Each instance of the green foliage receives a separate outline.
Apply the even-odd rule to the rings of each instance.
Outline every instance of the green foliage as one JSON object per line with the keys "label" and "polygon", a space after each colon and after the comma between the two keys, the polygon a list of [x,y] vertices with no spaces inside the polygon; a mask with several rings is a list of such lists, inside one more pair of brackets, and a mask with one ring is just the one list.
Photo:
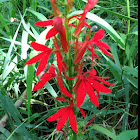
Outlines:
{"label": "green foliage", "polygon": [[[34,83],[38,82],[38,78],[35,77],[36,65],[25,66],[25,62],[31,57],[36,54],[30,46],[30,42],[35,40],[42,41],[42,38],[47,31],[47,29],[35,26],[34,23],[39,20],[46,20],[52,14],[52,10],[50,0],[40,1],[42,0],[22,0],[24,1],[16,0],[0,0],[0,44],[1,42],[0,51],[0,119],[6,113],[8,117],[6,128],[0,127],[0,138],[13,140],[20,139],[57,139],[61,140],[65,139],[62,133],[57,133],[55,129],[56,123],[51,124],[45,120],[59,109],[63,104],[60,102],[53,101],[58,94],[57,87],[54,80],[47,83],[44,88],[36,92],[32,92],[32,87]],[[104,55],[102,52],[97,52],[100,57],[100,61],[96,60],[96,67],[99,75],[108,76],[110,77],[109,82],[116,84],[116,86],[112,88],[112,93],[108,94],[101,93],[100,103],[100,107],[96,108],[89,100],[87,96],[82,106],[85,111],[87,116],[86,120],[79,116],[80,111],[78,115],[78,127],[79,139],[84,140],[89,138],[97,140],[104,139],[122,140],[136,139],[138,132],[137,133],[138,121],[137,115],[138,109],[138,13],[138,1],[133,0],[129,1],[117,0],[107,0],[109,1],[100,0],[94,8],[87,15],[86,21],[92,26],[96,25],[98,29],[102,28],[106,30],[106,35],[103,40],[111,47],[111,52],[115,59],[113,60]],[[75,0],[73,9],[72,10],[72,14],[79,13],[84,8],[86,0]],[[21,94],[27,89],[27,99],[24,99],[24,103],[17,109],[13,104],[20,98]],[[95,116],[97,115],[92,125],[87,126],[87,129],[82,133],[84,125]],[[11,22],[10,17],[17,18],[20,22]],[[49,42],[44,42],[52,49],[52,40]],[[69,136],[68,139],[71,139],[73,135],[72,132],[67,132]],[[54,57],[54,56],[49,59],[49,65]],[[62,11],[63,7],[59,9]],[[81,40],[83,39],[81,35]]]}

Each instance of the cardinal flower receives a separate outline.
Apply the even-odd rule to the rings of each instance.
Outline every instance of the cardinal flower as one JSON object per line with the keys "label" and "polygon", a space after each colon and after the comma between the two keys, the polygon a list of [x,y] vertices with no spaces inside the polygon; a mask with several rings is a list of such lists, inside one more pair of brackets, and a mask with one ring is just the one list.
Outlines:
{"label": "cardinal flower", "polygon": [[[88,50],[91,51],[92,56],[92,60],[91,64],[93,62],[94,58],[94,56],[98,58],[99,60],[99,57],[95,54],[93,46],[94,45],[98,46],[101,51],[105,54],[109,56],[114,59],[114,57],[105,49],[111,50],[109,46],[105,43],[101,41],[100,41],[104,36],[105,32],[104,29],[101,29],[97,31],[94,35],[91,40],[87,40],[89,39],[89,37],[91,30],[90,31],[88,35],[86,35],[86,39],[85,39],[84,43],[80,41],[78,42],[79,46],[82,46],[78,48],[78,52],[74,60],[74,62],[75,64],[81,61],[82,57],[83,57],[84,53],[86,50],[86,49],[90,49]],[[75,44],[77,45],[76,42]]]}
{"label": "cardinal flower", "polygon": [[41,88],[51,79],[56,77],[55,68],[53,63],[49,68],[47,73],[45,73],[40,77],[40,81],[34,86],[33,91],[35,91]]}
{"label": "cardinal flower", "polygon": [[51,26],[50,25],[54,26],[49,30],[49,31],[46,36],[46,39],[48,39],[54,36],[58,33],[60,34],[60,39],[63,51],[63,52],[67,52],[69,47],[66,39],[66,34],[65,27],[63,25],[63,19],[60,17],[56,16],[54,19],[45,21],[39,21],[34,24],[41,27]]}
{"label": "cardinal flower", "polygon": [[54,49],[49,48],[46,46],[33,41],[32,43],[31,41],[31,46],[34,50],[39,51],[41,51],[41,53],[40,53],[29,60],[25,63],[25,65],[29,65],[37,62],[40,61],[37,69],[36,76],[38,76],[45,68],[48,61],[49,57],[53,50]]}
{"label": "cardinal flower", "polygon": [[99,47],[100,50],[105,54],[109,56],[114,59],[114,57],[105,49],[111,50],[109,46],[105,43],[101,41],[100,41],[104,36],[105,32],[104,29],[101,29],[97,31],[89,42],[89,44],[92,48],[92,44],[93,44]]}
{"label": "cardinal flower", "polygon": [[[113,84],[103,80],[103,79],[107,79],[110,77],[104,77],[94,76],[98,73],[94,70],[96,69],[93,69],[83,74],[79,75],[79,79],[78,77],[77,82],[75,85],[74,90],[77,94],[76,100],[78,108],[79,107],[80,107],[84,101],[86,94],[87,93],[92,103],[98,107],[99,107],[99,104],[98,99],[95,93],[95,91],[96,91],[99,98],[100,98],[100,96],[99,92],[108,93],[112,92],[111,91],[109,88],[103,85],[104,84],[110,86],[116,86]],[[102,82],[103,84],[101,84]]]}
{"label": "cardinal flower", "polygon": [[99,0],[88,0],[88,2],[85,7],[84,10],[84,11],[80,19],[79,18],[79,23],[75,30],[74,34],[72,35],[76,36],[80,33],[85,21],[86,17],[86,15],[90,9],[92,9],[94,6],[98,1]]}
{"label": "cardinal flower", "polygon": [[[72,99],[70,102],[62,97],[56,97],[56,100],[61,101],[65,101],[69,103],[69,106],[65,107],[64,107],[60,109],[54,114],[47,119],[47,121],[51,121],[49,122],[56,121],[58,119],[59,119],[57,124],[56,129],[58,131],[62,129],[62,128],[65,124],[68,119],[69,119],[69,122],[72,129],[76,134],[77,132],[77,124],[74,112],[73,108],[74,110],[74,106],[73,101]],[[81,113],[85,119],[85,114],[83,110],[80,108]]]}
{"label": "cardinal flower", "polygon": [[[76,134],[77,132],[77,124],[75,116],[73,109],[73,107],[74,107],[72,102],[73,101],[69,102],[69,106],[62,108],[57,111],[58,112],[48,118],[47,121],[56,121],[58,118],[59,120],[57,124],[56,129],[58,131],[62,129],[62,128],[65,124],[68,119],[69,119],[70,125],[72,129]],[[58,100],[64,101],[68,101],[64,99],[62,99],[64,98],[60,99],[58,97]],[[57,98],[56,99],[57,101]]]}

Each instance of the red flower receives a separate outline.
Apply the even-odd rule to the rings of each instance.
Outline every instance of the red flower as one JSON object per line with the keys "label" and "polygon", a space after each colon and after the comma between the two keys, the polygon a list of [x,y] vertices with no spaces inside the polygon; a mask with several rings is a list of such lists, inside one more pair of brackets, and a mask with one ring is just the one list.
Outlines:
{"label": "red flower", "polygon": [[111,50],[109,46],[105,43],[101,41],[100,41],[104,36],[105,32],[104,29],[101,29],[97,31],[89,42],[89,43],[92,48],[92,44],[93,44],[99,47],[102,52],[107,55],[113,58],[114,60],[114,57],[105,49]]}
{"label": "red flower", "polygon": [[56,121],[58,118],[59,120],[57,124],[56,129],[58,131],[62,129],[62,128],[65,124],[68,119],[69,119],[70,125],[73,131],[77,133],[77,124],[75,116],[73,109],[74,106],[72,100],[70,102],[65,99],[61,97],[57,97],[56,100],[62,101],[66,101],[69,102],[69,106],[59,109],[56,113],[48,118],[47,121]]}
{"label": "red flower", "polygon": [[49,48],[46,46],[33,41],[32,43],[31,41],[31,44],[32,48],[36,50],[37,51],[42,51],[42,52],[32,58],[25,63],[25,65],[29,65],[38,62],[36,61],[40,61],[37,69],[36,76],[38,76],[45,68],[48,61],[49,57],[53,50],[54,49]]}
{"label": "red flower", "polygon": [[51,79],[56,77],[55,68],[53,63],[49,68],[48,72],[43,74],[40,78],[40,81],[34,86],[33,91],[35,91],[41,88]]}
{"label": "red flower", "polygon": [[[75,116],[73,109],[74,107],[73,100],[70,101],[70,102],[62,97],[56,97],[56,100],[61,101],[65,101],[69,103],[69,106],[59,109],[58,111],[47,119],[47,121],[57,121],[55,120],[59,119],[57,124],[56,129],[58,131],[62,129],[62,128],[65,124],[68,119],[69,119],[70,125],[73,131],[77,133],[77,124]],[[84,112],[82,108],[79,107],[81,113],[84,118],[86,117]]]}
{"label": "red flower", "polygon": [[41,21],[36,22],[35,25],[39,26],[44,27],[52,25],[53,26],[49,31],[46,36],[46,39],[48,39],[54,36],[58,33],[60,34],[60,38],[63,51],[63,52],[67,52],[69,47],[66,39],[66,34],[65,27],[63,25],[63,19],[61,17],[57,17],[57,15],[53,20]]}
{"label": "red flower", "polygon": [[84,11],[80,19],[79,18],[79,23],[76,29],[75,30],[75,31],[73,35],[76,36],[80,33],[85,21],[87,12],[94,7],[94,5],[99,1],[97,0],[88,0],[88,2],[85,7],[84,10]]}
{"label": "red flower", "polygon": [[115,85],[106,81],[102,80],[104,78],[104,79],[108,79],[110,77],[103,77],[95,76],[97,74],[95,70],[93,69],[81,75],[79,75],[79,78],[78,78],[74,88],[74,92],[75,91],[77,92],[76,103],[77,101],[77,105],[79,108],[82,104],[85,98],[87,92],[87,95],[88,93],[90,99],[92,103],[96,105],[98,108],[99,106],[99,104],[98,99],[95,93],[95,91],[96,91],[99,98],[100,98],[100,96],[99,92],[108,93],[112,92],[111,91],[110,89],[98,82],[101,82],[106,85],[111,86],[115,86]]}
{"label": "red flower", "polygon": [[[105,49],[111,50],[109,46],[105,43],[101,41],[100,40],[104,37],[105,31],[102,29],[101,29],[95,33],[91,40],[88,40],[91,32],[91,29],[88,35],[86,35],[86,39],[85,39],[84,43],[80,41],[79,41],[73,44],[76,44],[75,51],[75,52],[79,51],[78,52],[74,60],[74,62],[75,64],[80,62],[87,48],[90,50],[88,51],[91,51],[92,56],[92,60],[91,64],[93,62],[94,58],[94,56],[98,58],[99,60],[99,57],[95,54],[94,49],[92,45],[93,44],[99,47],[100,50],[105,54],[113,58],[114,60],[114,57]],[[79,48],[78,46],[79,44]]]}

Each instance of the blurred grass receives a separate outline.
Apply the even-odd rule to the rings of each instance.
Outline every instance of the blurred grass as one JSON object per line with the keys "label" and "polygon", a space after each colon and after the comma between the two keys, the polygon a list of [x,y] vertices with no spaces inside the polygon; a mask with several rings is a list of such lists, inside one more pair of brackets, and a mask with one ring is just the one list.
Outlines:
{"label": "blurred grass", "polygon": [[[5,113],[8,115],[9,120],[5,128],[0,128],[0,138],[8,138],[9,136],[14,139],[26,139],[26,137],[33,139],[48,139],[54,137],[60,139],[64,139],[63,135],[61,134],[56,135],[55,126],[56,122],[52,123],[46,122],[46,119],[58,109],[62,104],[53,100],[57,93],[53,88],[55,83],[47,83],[50,85],[36,92],[31,92],[32,84],[36,83],[39,79],[35,77],[36,64],[34,72],[31,68],[27,68],[24,64],[29,58],[31,53],[35,56],[35,52],[30,47],[30,41],[36,40],[44,29],[35,26],[34,23],[39,20],[46,20],[52,12],[50,0],[40,1],[42,0],[31,0],[33,1],[25,0],[0,0],[0,44],[1,42],[0,51],[0,118],[2,118]],[[103,40],[105,42],[111,47],[111,52],[115,59],[114,61],[100,52],[97,52],[100,57],[100,61],[96,60],[97,64],[95,68],[98,69],[98,74],[104,76],[109,76],[112,83],[116,84],[116,86],[112,88],[112,94],[102,94],[101,96],[99,109],[95,108],[87,98],[82,106],[86,112],[87,116],[86,121],[81,117],[78,121],[78,129],[82,129],[85,123],[98,113],[100,113],[95,120],[95,127],[89,126],[84,135],[79,131],[79,139],[108,139],[114,135],[123,139],[126,134],[128,139],[134,139],[137,137],[138,119],[138,63],[138,1],[134,0],[129,1],[117,0],[107,0],[109,1],[100,0],[95,7],[90,11],[89,15],[96,15],[98,18],[87,17],[86,21],[92,26],[96,25],[98,29],[103,28],[106,30],[106,34]],[[14,106],[15,101],[20,98],[20,96],[27,87],[28,91],[28,97],[20,108],[16,109]],[[86,0],[76,0],[72,11],[76,13],[84,8]],[[10,22],[11,17],[17,18],[20,22]],[[53,42],[47,42],[51,48]],[[104,22],[109,24],[109,26],[105,26]],[[64,7],[59,7],[62,12]],[[99,130],[100,126],[104,131]],[[71,135],[72,135],[72,132],[67,132]],[[97,19],[101,19],[102,23]],[[51,58],[48,62],[52,62]],[[29,75],[31,70],[32,75]],[[123,44],[119,45],[121,41]],[[129,132],[130,136],[127,136]]]}

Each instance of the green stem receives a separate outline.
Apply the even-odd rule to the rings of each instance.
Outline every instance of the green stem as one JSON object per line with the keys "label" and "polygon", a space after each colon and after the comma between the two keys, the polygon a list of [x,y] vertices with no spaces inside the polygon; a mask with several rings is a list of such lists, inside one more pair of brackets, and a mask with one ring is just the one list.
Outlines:
{"label": "green stem", "polygon": [[[130,6],[129,1],[130,0],[127,0],[127,9],[129,19],[130,17],[130,9],[129,4]],[[128,21],[128,33],[129,35],[130,27],[130,18]]]}

